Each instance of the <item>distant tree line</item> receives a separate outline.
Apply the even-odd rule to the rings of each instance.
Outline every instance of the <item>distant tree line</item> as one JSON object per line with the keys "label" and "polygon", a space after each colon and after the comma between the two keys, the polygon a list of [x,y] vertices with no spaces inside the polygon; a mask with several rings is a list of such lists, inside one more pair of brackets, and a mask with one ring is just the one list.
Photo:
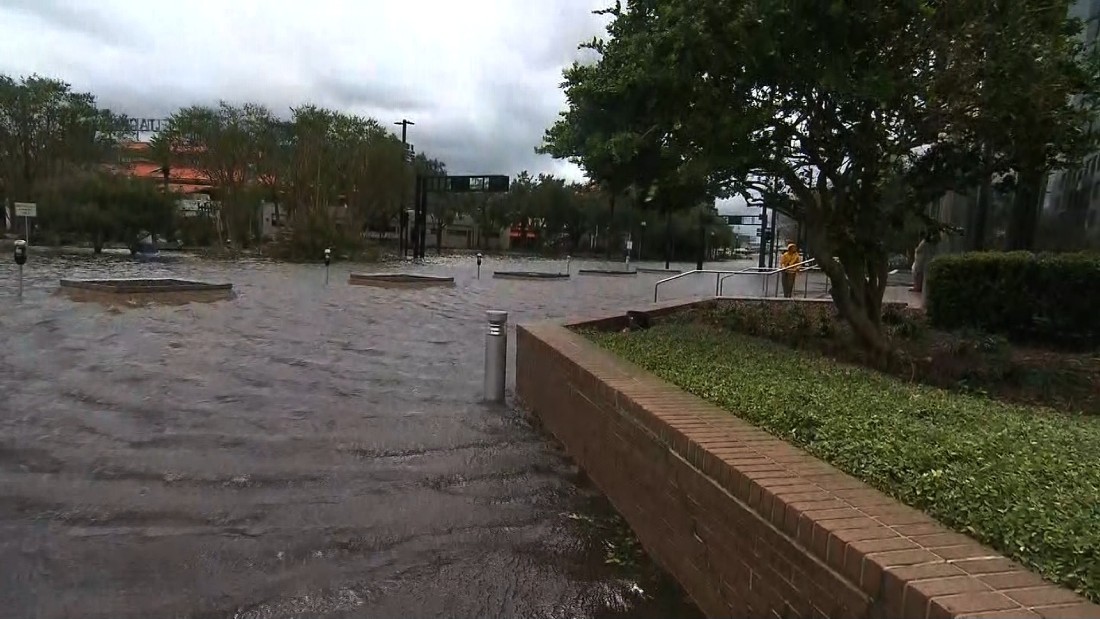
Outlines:
{"label": "distant tree line", "polygon": [[[97,105],[94,95],[77,91],[61,80],[37,76],[16,79],[0,75],[0,203],[38,202],[37,234],[60,243],[90,243],[98,250],[112,241],[132,245],[143,235],[184,236],[191,242],[248,247],[264,241],[276,241],[286,256],[313,256],[328,246],[351,254],[373,239],[392,238],[403,209],[412,206],[415,174],[442,175],[448,171],[443,161],[409,150],[378,120],[309,105],[293,108],[285,119],[258,103],[201,105],[180,108],[160,125],[147,150],[139,154],[160,166],[161,178],[131,178],[126,159],[133,156],[133,119]],[[517,248],[535,251],[580,251],[594,248],[619,256],[627,233],[642,235],[642,202],[620,186],[591,187],[544,174],[534,177],[524,172],[513,178],[510,192],[503,194],[433,194],[428,201],[431,224],[439,246],[445,229],[461,220],[476,226],[476,246],[488,248],[490,239],[510,227],[520,230]],[[180,217],[175,205],[180,197],[171,181],[181,173],[205,184],[218,207],[209,217]],[[696,227],[678,218],[668,229],[672,234],[668,245],[679,253],[696,250]],[[283,225],[278,239],[262,239],[261,204],[271,204]],[[709,212],[693,217],[716,231],[725,246],[731,237]],[[649,235],[662,230],[650,216]]]}

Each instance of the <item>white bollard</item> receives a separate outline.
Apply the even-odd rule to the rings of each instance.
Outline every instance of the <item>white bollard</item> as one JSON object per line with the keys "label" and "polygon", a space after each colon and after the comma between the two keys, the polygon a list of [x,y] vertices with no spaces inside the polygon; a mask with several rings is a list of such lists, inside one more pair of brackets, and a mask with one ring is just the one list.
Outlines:
{"label": "white bollard", "polygon": [[485,347],[484,386],[484,399],[495,402],[503,402],[505,397],[507,358],[507,325],[508,313],[504,311],[489,310],[487,314],[488,324]]}

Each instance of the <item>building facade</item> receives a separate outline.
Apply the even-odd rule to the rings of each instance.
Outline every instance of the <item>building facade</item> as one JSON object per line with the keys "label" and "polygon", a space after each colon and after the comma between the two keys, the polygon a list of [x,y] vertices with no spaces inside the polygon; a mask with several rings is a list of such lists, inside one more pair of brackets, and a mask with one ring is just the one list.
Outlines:
{"label": "building facade", "polygon": [[[1087,156],[1081,167],[1073,170],[1053,172],[1050,176],[1043,210],[1062,228],[1082,233],[1086,236],[1100,232],[1100,151]],[[1081,19],[1085,24],[1081,36],[1089,50],[1095,49],[1100,33],[1100,0],[1075,0],[1070,9],[1070,16]],[[1100,117],[1090,122],[1093,127],[1100,128]]]}

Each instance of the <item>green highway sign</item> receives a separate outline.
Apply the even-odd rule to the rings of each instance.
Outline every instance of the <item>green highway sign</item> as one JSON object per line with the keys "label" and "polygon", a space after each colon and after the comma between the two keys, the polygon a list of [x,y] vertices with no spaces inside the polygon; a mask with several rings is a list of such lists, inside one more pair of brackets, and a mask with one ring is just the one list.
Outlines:
{"label": "green highway sign", "polygon": [[424,181],[429,192],[507,192],[511,182],[507,175],[491,175],[477,176],[465,175],[463,176],[440,176],[426,177]]}
{"label": "green highway sign", "polygon": [[723,215],[727,225],[734,226],[746,226],[750,225],[754,226],[759,225],[759,222],[765,217],[762,215]]}

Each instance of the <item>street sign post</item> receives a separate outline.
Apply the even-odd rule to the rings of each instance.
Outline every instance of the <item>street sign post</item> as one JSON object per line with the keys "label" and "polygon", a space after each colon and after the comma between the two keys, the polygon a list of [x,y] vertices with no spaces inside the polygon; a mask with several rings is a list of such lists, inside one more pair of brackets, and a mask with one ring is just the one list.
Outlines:
{"label": "street sign post", "polygon": [[36,217],[37,213],[36,209],[37,207],[36,203],[18,202],[14,202],[14,213],[15,217],[20,217],[24,218],[25,232],[26,241],[30,242],[30,237],[29,218]]}
{"label": "street sign post", "polygon": [[465,175],[459,176],[440,175],[436,176],[417,176],[413,232],[413,259],[423,259],[426,245],[427,217],[427,197],[429,193],[458,193],[481,192],[491,193],[508,192],[511,181],[507,175],[485,175],[477,176]]}

